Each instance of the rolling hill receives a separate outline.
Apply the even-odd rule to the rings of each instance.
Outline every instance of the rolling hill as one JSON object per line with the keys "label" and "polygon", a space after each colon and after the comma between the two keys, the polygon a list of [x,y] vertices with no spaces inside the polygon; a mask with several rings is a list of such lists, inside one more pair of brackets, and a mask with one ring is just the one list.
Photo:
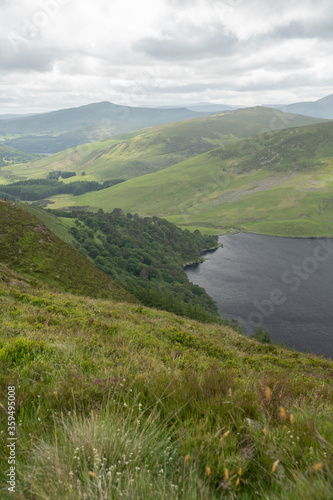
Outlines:
{"label": "rolling hill", "polygon": [[[211,150],[219,146],[223,146],[244,138],[264,132],[319,123],[324,120],[285,113],[273,109],[256,107],[179,122],[146,129],[106,140],[84,145],[78,148],[62,152],[37,162],[28,167],[20,165],[4,169],[2,173],[13,181],[22,179],[44,177],[51,171],[57,170],[74,171],[78,175],[85,175],[84,179],[101,182],[118,178],[129,179],[151,173],[163,169],[187,159]],[[70,181],[77,180],[74,176]]]}
{"label": "rolling hill", "polygon": [[19,118],[0,120],[0,137],[6,144],[22,151],[33,153],[54,153],[89,142],[154,125],[184,120],[196,117],[209,115],[183,109],[158,109],[140,108],[116,105],[109,102],[101,102],[75,108],[66,109]]}
{"label": "rolling hill", "polygon": [[115,207],[145,215],[156,215],[165,217],[181,226],[198,227],[207,231],[224,232],[233,228],[269,234],[296,236],[325,236],[333,234],[333,179],[332,175],[333,161],[333,122],[264,134],[229,145],[198,156],[158,172],[137,178],[105,190],[76,197],[54,198],[54,207],[80,205],[109,210]]}

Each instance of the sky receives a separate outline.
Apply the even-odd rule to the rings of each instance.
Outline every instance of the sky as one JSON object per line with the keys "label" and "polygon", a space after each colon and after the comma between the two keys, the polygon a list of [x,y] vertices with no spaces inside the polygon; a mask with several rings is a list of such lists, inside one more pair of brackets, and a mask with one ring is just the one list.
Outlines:
{"label": "sky", "polygon": [[189,103],[208,102],[233,105],[287,104],[295,102],[319,99],[333,93],[333,1],[327,0],[224,0],[0,0],[0,113],[34,113],[104,101],[133,106],[166,105],[185,105]]}

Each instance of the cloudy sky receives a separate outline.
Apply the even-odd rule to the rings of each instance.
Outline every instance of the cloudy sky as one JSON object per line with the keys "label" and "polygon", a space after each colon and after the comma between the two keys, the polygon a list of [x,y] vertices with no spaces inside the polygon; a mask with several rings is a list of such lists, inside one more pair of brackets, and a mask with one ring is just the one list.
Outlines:
{"label": "cloudy sky", "polygon": [[192,102],[215,102],[229,104],[249,105],[297,102],[303,100],[315,100],[333,93],[333,2],[329,0],[230,0],[0,0],[0,87],[0,113],[40,112],[106,100],[119,104],[135,105],[153,105],[184,104]]}

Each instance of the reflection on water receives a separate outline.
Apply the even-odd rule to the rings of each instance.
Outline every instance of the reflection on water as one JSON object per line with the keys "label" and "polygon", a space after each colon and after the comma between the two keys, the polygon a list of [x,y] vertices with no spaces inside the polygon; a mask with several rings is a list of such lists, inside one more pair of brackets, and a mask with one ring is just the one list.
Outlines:
{"label": "reflection on water", "polygon": [[257,326],[262,326],[269,331],[275,343],[283,342],[288,346],[304,352],[310,349],[315,353],[333,357],[333,239],[302,239],[280,238],[240,233],[220,237],[219,241],[224,244],[222,248],[205,256],[208,260],[203,263],[188,267],[186,271],[190,281],[203,287],[215,299],[222,317],[230,319],[234,318],[239,320],[248,336]]}

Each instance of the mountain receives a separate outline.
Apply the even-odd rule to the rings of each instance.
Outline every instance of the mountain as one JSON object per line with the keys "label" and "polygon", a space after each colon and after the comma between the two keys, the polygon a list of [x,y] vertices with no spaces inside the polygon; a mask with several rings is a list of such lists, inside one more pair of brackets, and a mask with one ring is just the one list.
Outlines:
{"label": "mountain", "polygon": [[38,281],[54,287],[58,290],[86,296],[136,302],[132,296],[113,281],[105,274],[97,269],[84,257],[52,232],[43,222],[30,212],[10,202],[5,202],[0,199],[0,261],[15,271],[35,279],[35,286],[38,286]]}
{"label": "mountain", "polygon": [[[285,113],[278,110],[256,107],[221,114],[153,127],[75,148],[44,159],[27,168],[20,166],[6,168],[3,173],[14,181],[34,177],[45,177],[46,174],[55,170],[76,172],[77,176],[84,174],[84,179],[101,182],[117,178],[128,179],[151,173],[168,167],[187,159],[209,151],[219,146],[223,146],[236,141],[268,130],[272,131],[287,128],[319,123],[324,120]],[[78,177],[73,177],[72,181],[76,181]]]}
{"label": "mountain", "polygon": [[8,120],[0,120],[0,135],[7,145],[14,147],[22,151],[37,153],[53,153],[89,142],[150,126],[198,117],[204,115],[182,108],[165,110],[133,107],[116,105],[109,102],[99,102],[75,108],[66,109]]}
{"label": "mountain", "polygon": [[[5,240],[7,253],[0,248],[0,387],[6,403],[1,403],[1,411],[7,415],[0,420],[0,468],[3,472],[0,482],[0,497],[4,500],[14,498],[53,499],[107,499],[114,498],[154,500],[243,498],[250,499],[261,497],[272,499],[328,499],[332,497],[333,431],[331,417],[333,410],[333,361],[327,359],[248,339],[226,325],[206,324],[132,303],[118,301],[121,297],[104,300],[78,295],[88,290],[79,281],[92,278],[87,261],[68,278],[75,294],[66,293],[45,284],[54,282],[53,265],[60,265],[59,273],[73,273],[77,262],[65,244],[60,259],[54,251],[41,253],[38,247],[52,245],[54,238],[40,223],[31,218],[23,228],[19,208],[0,203],[0,214],[10,215],[10,233],[1,234],[1,243]],[[22,248],[21,259],[27,258],[25,265],[45,272],[23,276],[12,268],[25,267],[17,262],[18,248]],[[42,268],[42,255],[51,261]],[[102,277],[99,286],[102,291],[106,283]],[[15,495],[7,490],[15,483]],[[36,227],[43,230],[35,240]],[[14,415],[17,425],[12,426]]]}
{"label": "mountain", "polygon": [[[223,104],[209,103],[191,103],[189,104],[184,104],[183,107],[192,111],[201,112],[215,113],[232,111],[240,108],[244,108],[246,106],[231,106]],[[175,109],[179,106],[165,105],[163,106],[149,106],[161,109]]]}
{"label": "mountain", "polygon": [[110,210],[116,206],[133,213],[162,216],[182,227],[198,228],[212,232],[224,232],[234,228],[266,234],[289,236],[333,236],[333,187],[331,174],[333,153],[333,122],[320,124],[268,133],[246,139],[195,157],[158,172],[132,179],[111,188],[77,197],[54,198],[57,207],[67,205],[82,205]]}
{"label": "mountain", "polygon": [[232,111],[242,108],[246,107],[244,106],[231,106],[223,104],[207,103],[196,103],[192,104],[186,105],[186,108],[193,111],[202,112],[216,113]]}
{"label": "mountain", "polygon": [[31,116],[31,114],[0,114],[0,120],[15,119],[27,116]]}
{"label": "mountain", "polygon": [[301,102],[279,107],[281,111],[293,113],[327,119],[333,119],[333,94],[316,101],[311,102]]}

